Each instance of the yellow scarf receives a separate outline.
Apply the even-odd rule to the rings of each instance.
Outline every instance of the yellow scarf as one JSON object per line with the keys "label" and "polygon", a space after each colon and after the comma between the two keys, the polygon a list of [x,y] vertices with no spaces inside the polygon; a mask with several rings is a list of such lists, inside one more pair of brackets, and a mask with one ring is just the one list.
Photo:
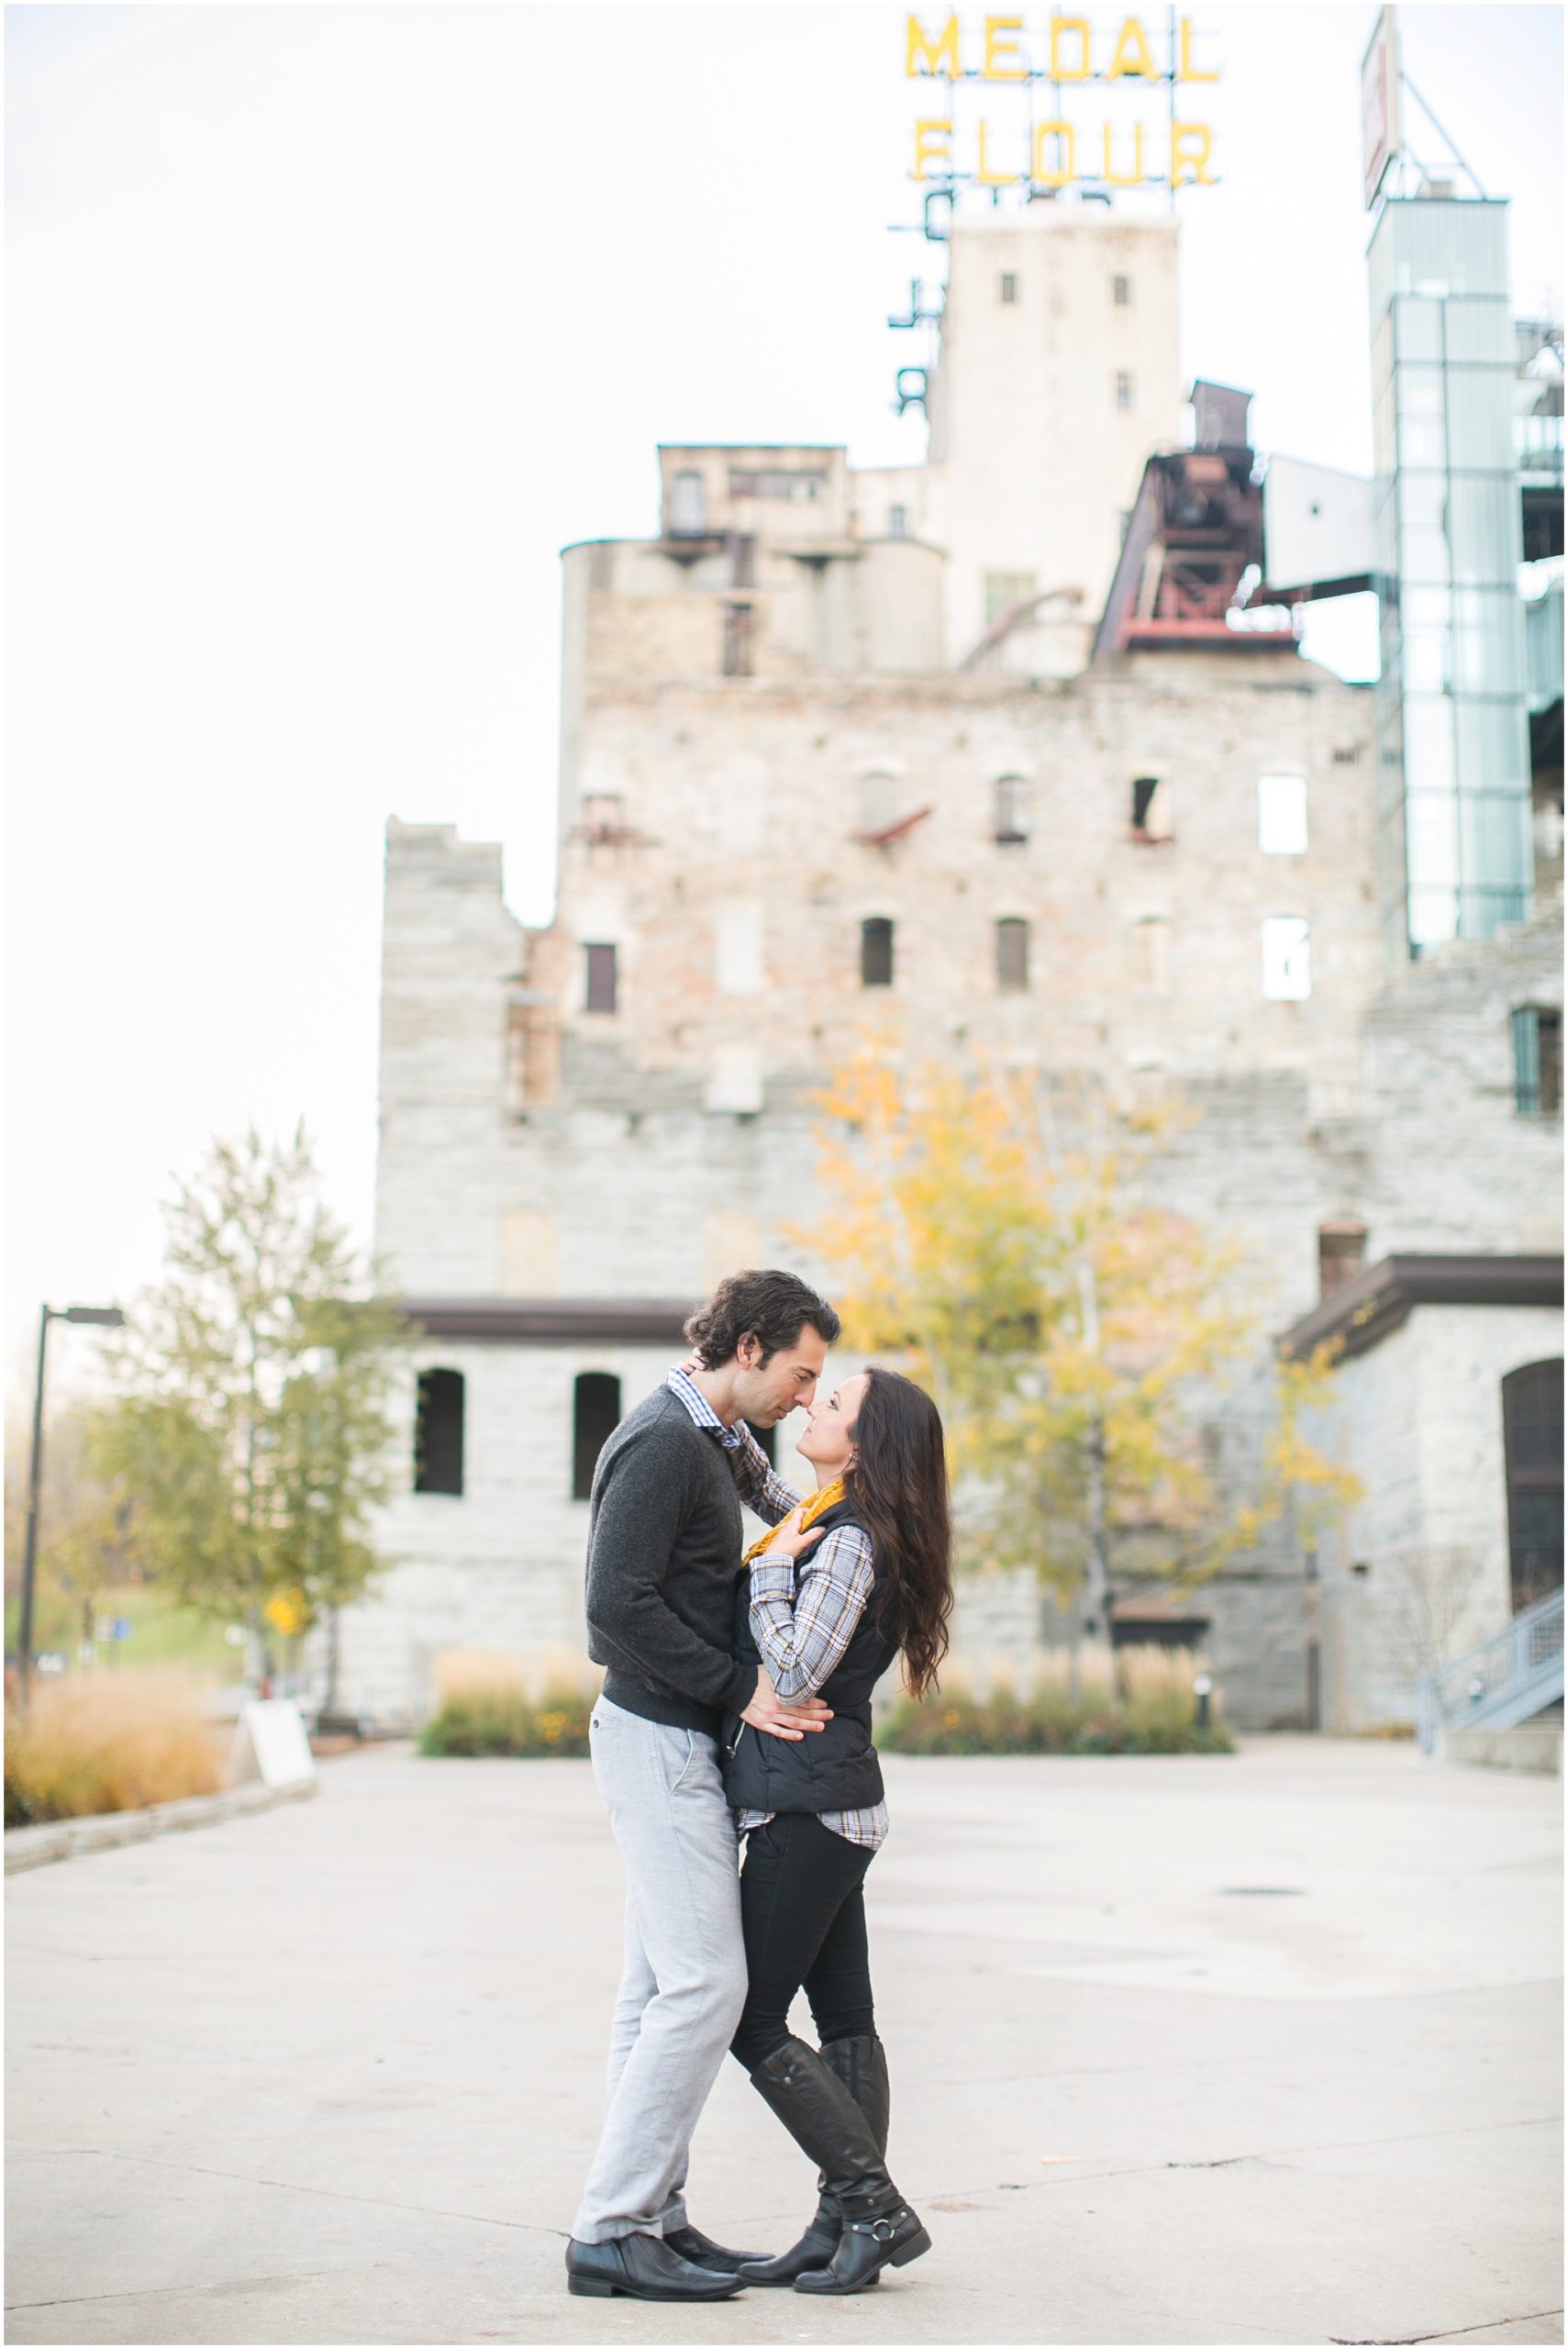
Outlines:
{"label": "yellow scarf", "polygon": [[[817,1491],[804,1508],[800,1520],[800,1530],[805,1531],[830,1508],[847,1497],[844,1480],[840,1477]],[[770,1531],[745,1551],[743,1563],[749,1564],[768,1548],[773,1538],[773,1531]]]}

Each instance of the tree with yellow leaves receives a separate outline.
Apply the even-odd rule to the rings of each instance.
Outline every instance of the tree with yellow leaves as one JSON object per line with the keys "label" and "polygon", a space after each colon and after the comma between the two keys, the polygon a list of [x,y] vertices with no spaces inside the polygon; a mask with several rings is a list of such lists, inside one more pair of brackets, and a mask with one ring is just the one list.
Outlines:
{"label": "tree with yellow leaves", "polygon": [[833,1268],[848,1341],[862,1351],[895,1353],[932,1392],[946,1420],[967,1549],[990,1564],[1030,1565],[1062,1590],[1081,1589],[1083,1635],[1108,1642],[1113,1582],[1163,1577],[1185,1586],[1211,1575],[1293,1505],[1307,1516],[1329,1514],[1356,1497],[1356,1485],[1307,1439],[1303,1415],[1322,1398],[1332,1367],[1326,1354],[1279,1368],[1274,1423],[1263,1442],[1251,1499],[1225,1508],[1201,1443],[1201,1418],[1239,1366],[1256,1356],[1263,1335],[1242,1297],[1243,1252],[1156,1203],[1143,1176],[1169,1116],[1116,1117],[1099,1091],[998,1069],[973,1075],[933,1066],[904,1077],[868,1044],[819,1098],[826,1217],[808,1236]]}

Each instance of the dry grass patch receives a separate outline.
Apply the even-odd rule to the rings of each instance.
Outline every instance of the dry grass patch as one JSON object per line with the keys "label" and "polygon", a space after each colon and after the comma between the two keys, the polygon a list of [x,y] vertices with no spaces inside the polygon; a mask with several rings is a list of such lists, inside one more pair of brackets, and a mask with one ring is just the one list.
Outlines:
{"label": "dry grass patch", "polygon": [[220,1790],[225,1779],[225,1750],[208,1713],[205,1685],[176,1670],[79,1670],[58,1679],[35,1679],[28,1706],[9,1708],[6,1722],[5,1813],[6,1827],[137,1809]]}

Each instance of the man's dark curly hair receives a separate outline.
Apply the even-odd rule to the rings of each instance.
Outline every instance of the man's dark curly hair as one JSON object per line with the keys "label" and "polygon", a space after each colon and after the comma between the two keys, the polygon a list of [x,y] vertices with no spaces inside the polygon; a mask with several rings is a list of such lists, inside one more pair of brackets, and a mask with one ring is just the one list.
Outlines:
{"label": "man's dark curly hair", "polygon": [[732,1361],[744,1337],[754,1336],[762,1343],[763,1364],[778,1350],[795,1346],[804,1327],[811,1326],[829,1345],[840,1337],[841,1324],[836,1310],[806,1283],[791,1273],[776,1269],[751,1269],[728,1276],[684,1324],[684,1334],[700,1354],[704,1369],[716,1370]]}

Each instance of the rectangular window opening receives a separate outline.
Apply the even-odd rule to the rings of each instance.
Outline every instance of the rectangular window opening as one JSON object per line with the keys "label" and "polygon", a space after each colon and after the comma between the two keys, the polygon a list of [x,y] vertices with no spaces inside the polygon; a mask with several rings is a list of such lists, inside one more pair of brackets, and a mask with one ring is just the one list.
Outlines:
{"label": "rectangular window opening", "polygon": [[1115,405],[1119,411],[1129,411],[1134,405],[1133,391],[1133,378],[1130,373],[1124,371],[1118,371],[1115,381]]}
{"label": "rectangular window opening", "polygon": [[1367,1235],[1365,1226],[1349,1220],[1326,1224],[1318,1230],[1319,1297],[1327,1297],[1361,1270],[1364,1263]]}
{"label": "rectangular window opening", "polygon": [[997,845],[1022,845],[1027,843],[1029,834],[1029,785],[1025,777],[1010,774],[998,777],[995,787],[994,838]]}
{"label": "rectangular window opening", "polygon": [[1134,839],[1142,841],[1167,841],[1173,836],[1173,794],[1169,783],[1163,778],[1145,776],[1134,779],[1132,785],[1131,830]]}
{"label": "rectangular window opening", "polygon": [[1002,273],[999,281],[999,294],[1001,303],[1006,306],[1016,305],[1018,300],[1018,276],[1012,273]]}
{"label": "rectangular window opening", "polygon": [[890,918],[873,918],[862,921],[861,942],[861,983],[863,987],[892,986],[894,978],[894,924]]}
{"label": "rectangular window opening", "polygon": [[1171,944],[1172,924],[1168,917],[1156,916],[1140,918],[1135,922],[1133,931],[1135,972],[1137,983],[1143,991],[1153,996],[1167,996],[1171,990]]}
{"label": "rectangular window opening", "polygon": [[755,585],[756,539],[752,533],[731,533],[729,540],[731,584],[738,588],[750,588]]}
{"label": "rectangular window opening", "polygon": [[617,949],[614,943],[586,943],[584,949],[586,963],[585,1009],[590,1012],[614,1014],[617,1007]]}
{"label": "rectangular window opening", "polygon": [[723,609],[722,674],[731,677],[749,676],[753,674],[753,607],[748,604],[727,604]]}
{"label": "rectangular window opening", "polygon": [[671,537],[699,537],[705,535],[706,524],[704,476],[697,471],[680,471],[673,476],[669,515],[669,529]]}
{"label": "rectangular window opening", "polygon": [[414,1492],[462,1497],[464,1488],[465,1379],[461,1372],[437,1367],[418,1373],[415,1432]]}
{"label": "rectangular window opening", "polygon": [[1117,306],[1128,306],[1131,305],[1132,288],[1130,276],[1117,273],[1112,280],[1113,303]]}
{"label": "rectangular window opening", "polygon": [[1027,992],[1029,985],[1029,923],[1021,918],[1002,918],[995,925],[996,979],[999,990],[1005,992]]}
{"label": "rectangular window opening", "polygon": [[1523,1006],[1510,1014],[1515,1067],[1515,1107],[1519,1115],[1555,1116],[1562,1114],[1562,1016],[1559,1009]]}
{"label": "rectangular window opening", "polygon": [[888,535],[893,538],[903,539],[908,535],[906,507],[902,505],[894,505],[888,509],[887,526]]}
{"label": "rectangular window opening", "polygon": [[987,628],[1014,607],[1034,596],[1037,590],[1037,574],[1033,572],[985,572],[984,578],[984,620]]}
{"label": "rectangular window opening", "polygon": [[1309,922],[1299,917],[1267,917],[1262,923],[1262,984],[1264,999],[1277,1001],[1307,1000],[1311,994]]}
{"label": "rectangular window opening", "polygon": [[590,1372],[578,1375],[573,1383],[573,1498],[585,1501],[591,1497],[593,1481],[601,1451],[621,1418],[621,1386],[619,1378],[610,1374]]}
{"label": "rectangular window opening", "polygon": [[1269,854],[1305,854],[1308,845],[1306,777],[1298,774],[1266,774],[1258,779],[1259,850]]}

